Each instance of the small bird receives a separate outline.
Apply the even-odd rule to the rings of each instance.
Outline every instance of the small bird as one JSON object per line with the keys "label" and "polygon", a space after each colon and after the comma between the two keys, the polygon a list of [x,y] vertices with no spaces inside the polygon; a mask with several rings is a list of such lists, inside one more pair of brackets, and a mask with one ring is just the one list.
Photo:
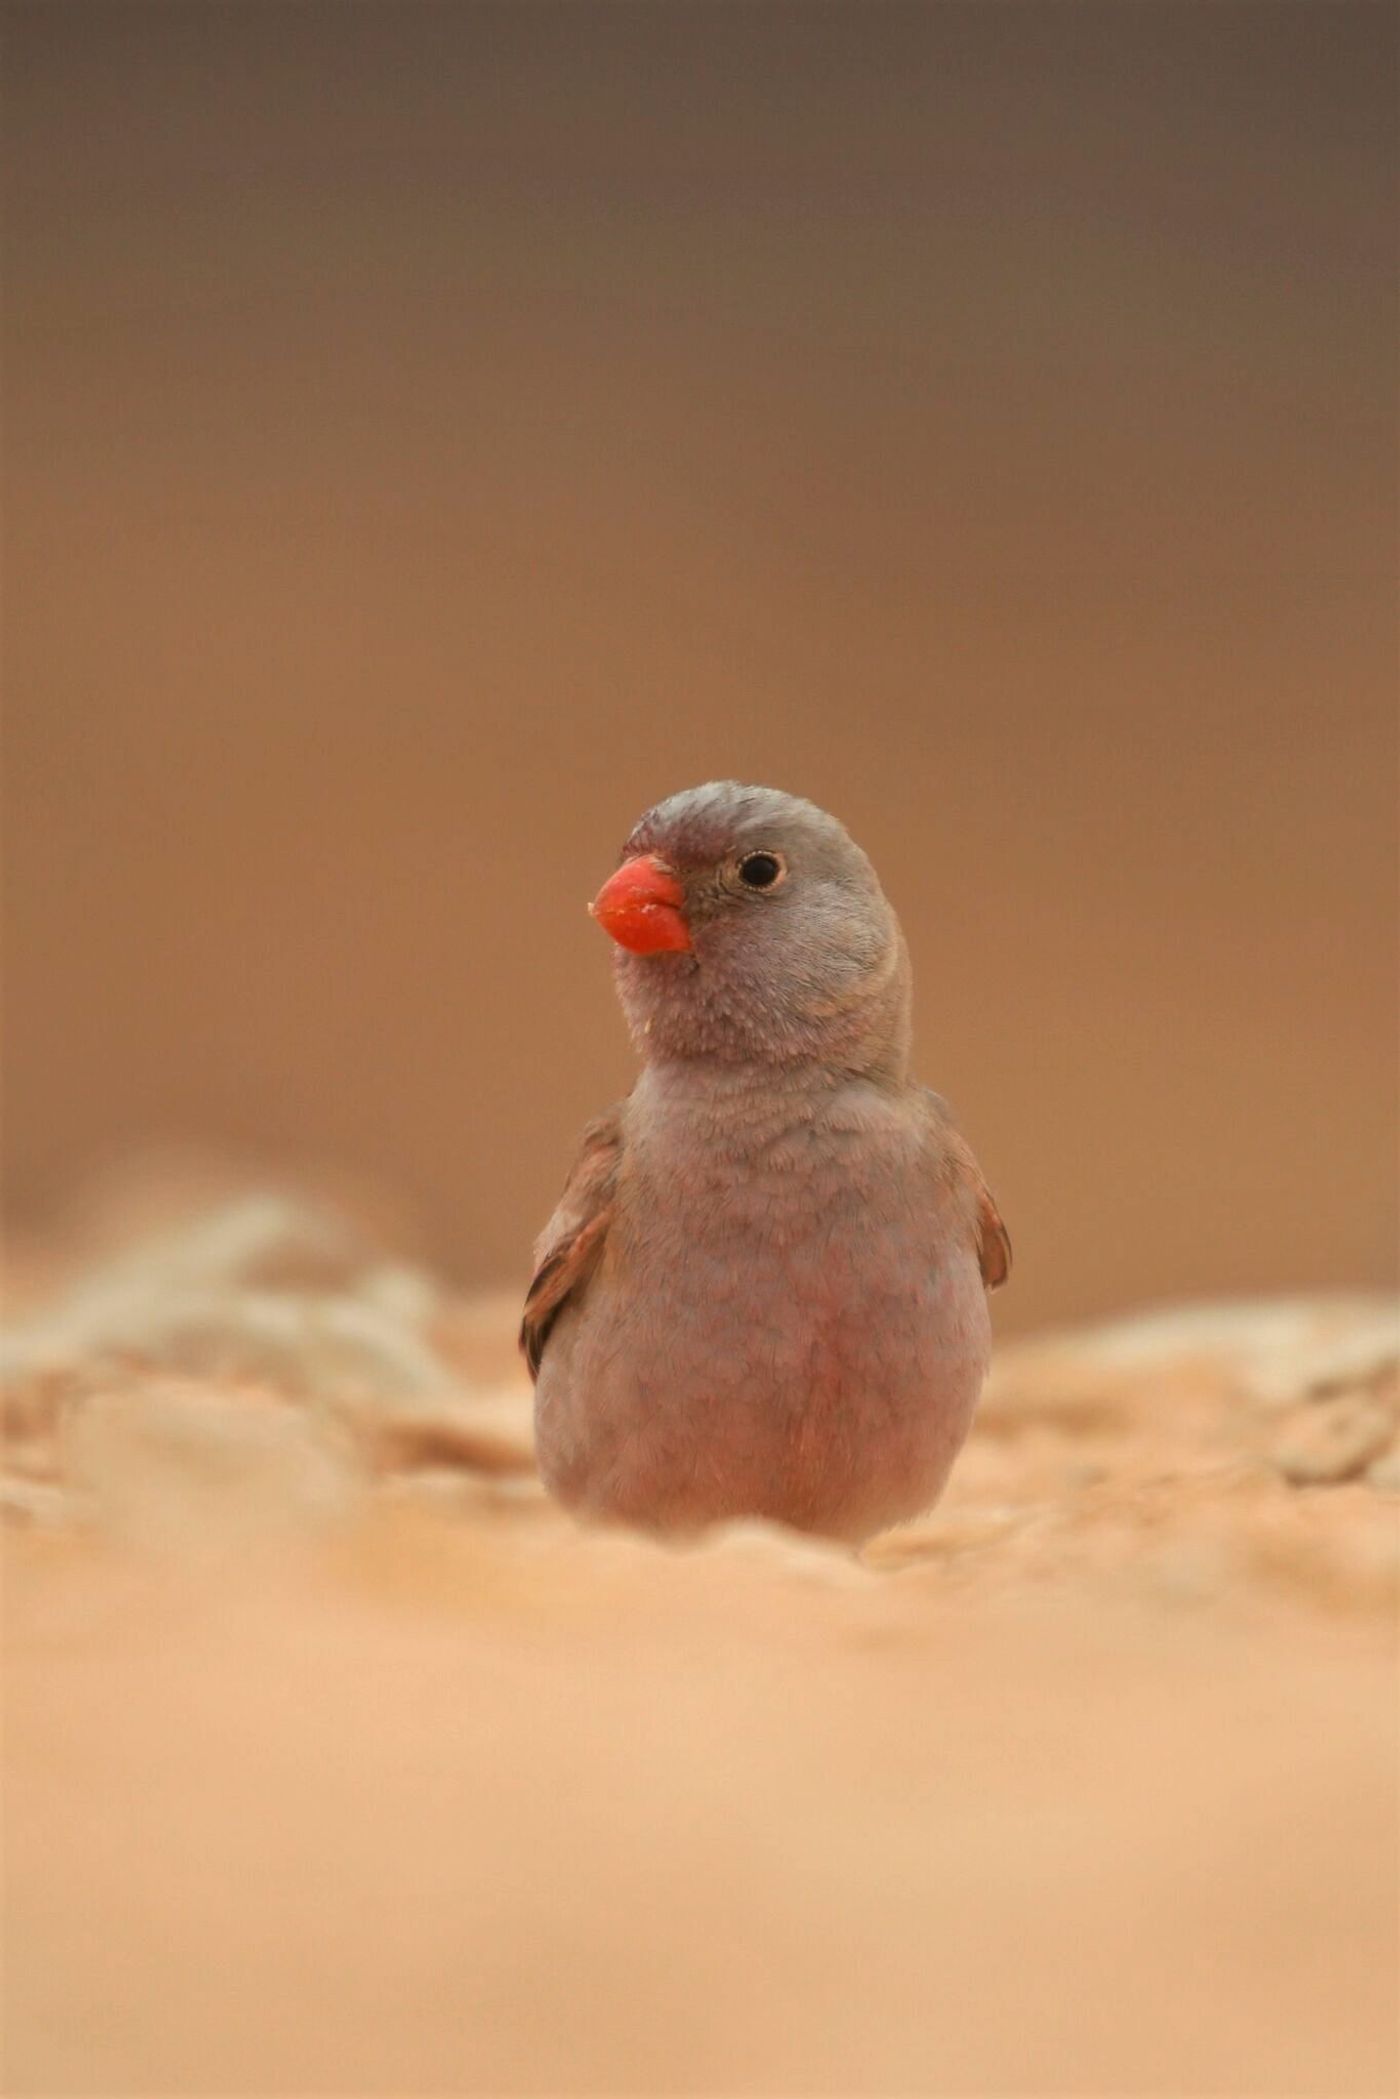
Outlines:
{"label": "small bird", "polygon": [[643,1068],[629,1097],[590,1123],[563,1196],[537,1244],[520,1339],[533,1378],[538,1462],[549,1491],[581,1516],[678,1534],[737,1517],[761,1517],[857,1544],[935,1502],[969,1427],[991,1350],[987,1294],[1009,1274],[1010,1241],[980,1172],[944,1101],[910,1077],[910,971],[903,935],[867,857],[837,820],[811,803],[773,789],[717,781],[671,796],[640,819],[590,910],[615,943],[616,988]]}

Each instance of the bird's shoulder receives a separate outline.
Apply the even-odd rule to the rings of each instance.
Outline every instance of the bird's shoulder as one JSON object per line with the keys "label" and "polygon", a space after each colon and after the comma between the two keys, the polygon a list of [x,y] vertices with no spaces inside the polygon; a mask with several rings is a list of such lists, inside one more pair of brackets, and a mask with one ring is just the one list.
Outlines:
{"label": "bird's shoulder", "polygon": [[519,1341],[532,1377],[536,1377],[550,1331],[566,1303],[582,1289],[598,1264],[612,1217],[618,1174],[624,1146],[624,1103],[616,1103],[587,1124],[559,1202],[535,1245],[532,1277],[525,1299]]}
{"label": "bird's shoulder", "polygon": [[986,1289],[993,1290],[1005,1283],[1011,1271],[1012,1253],[1009,1234],[970,1145],[962,1133],[949,1103],[930,1088],[916,1088],[916,1107],[923,1124],[930,1163],[941,1181],[955,1192],[967,1213],[976,1243],[980,1269]]}

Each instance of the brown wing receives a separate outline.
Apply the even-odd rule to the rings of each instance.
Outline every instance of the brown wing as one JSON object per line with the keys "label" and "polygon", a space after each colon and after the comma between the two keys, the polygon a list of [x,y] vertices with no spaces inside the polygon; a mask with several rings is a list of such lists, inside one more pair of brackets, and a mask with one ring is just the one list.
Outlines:
{"label": "brown wing", "polygon": [[559,1204],[534,1248],[535,1270],[526,1296],[519,1341],[532,1378],[537,1377],[547,1338],[565,1303],[585,1286],[600,1257],[612,1214],[612,1204],[622,1144],[620,1104],[598,1117],[586,1127],[579,1152]]}
{"label": "brown wing", "polygon": [[926,1098],[942,1147],[945,1172],[964,1189],[972,1211],[981,1274],[988,1292],[1006,1283],[1013,1263],[1010,1237],[969,1145],[959,1132],[947,1103],[938,1095],[926,1090]]}
{"label": "brown wing", "polygon": [[984,1284],[989,1291],[997,1289],[1007,1281],[1012,1267],[1012,1251],[1010,1237],[989,1190],[976,1165],[972,1161],[972,1172],[976,1182],[979,1263]]}

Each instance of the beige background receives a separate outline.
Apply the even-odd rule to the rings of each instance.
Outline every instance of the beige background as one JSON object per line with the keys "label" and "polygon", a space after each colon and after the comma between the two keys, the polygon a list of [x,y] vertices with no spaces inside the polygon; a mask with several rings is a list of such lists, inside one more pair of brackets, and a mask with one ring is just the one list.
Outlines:
{"label": "beige background", "polygon": [[838,809],[873,854],[905,919],[916,963],[922,1072],[958,1103],[1008,1215],[1020,1260],[1008,1326],[1172,1293],[1381,1280],[1394,1270],[1395,824],[1392,12],[1367,6],[263,7],[7,7],[8,293],[5,303],[7,1199],[19,1219],[40,1221],[100,1164],[151,1142],[195,1142],[293,1170],[330,1166],[390,1191],[445,1269],[467,1280],[518,1279],[584,1118],[628,1083],[603,944],[581,912],[636,813],[671,789],[720,773],[785,784]]}

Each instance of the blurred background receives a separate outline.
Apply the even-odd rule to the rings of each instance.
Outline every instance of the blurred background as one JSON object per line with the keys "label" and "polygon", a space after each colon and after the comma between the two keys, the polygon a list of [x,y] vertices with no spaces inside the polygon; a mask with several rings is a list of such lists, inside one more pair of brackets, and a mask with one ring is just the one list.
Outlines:
{"label": "blurred background", "polygon": [[[0,0],[6,264],[3,341],[6,1328],[0,1360],[5,2091],[189,2099],[197,2093],[1395,2093],[1400,1355],[1393,1299],[1315,1293],[1391,1283],[1396,1255],[1397,12],[1362,0],[871,3]],[[572,1525],[537,1479],[516,1295],[586,1119],[631,1083],[606,942],[582,908],[649,803],[716,774],[794,788],[840,813],[877,862],[914,952],[920,1071],[959,1107],[1017,1244],[994,1373],[943,1504],[864,1556],[743,1524],[685,1551]],[[1200,1294],[1226,1305],[1047,1339],[1018,1330]]]}
{"label": "blurred background", "polygon": [[436,1264],[467,1283],[520,1280],[584,1119],[630,1083],[604,943],[582,912],[637,813],[670,790],[721,774],[787,786],[837,810],[870,851],[905,922],[916,965],[920,1071],[956,1102],[1013,1229],[1019,1269],[999,1315],[1008,1328],[1171,1295],[1386,1281],[1395,1259],[1395,13],[1371,4],[1060,5],[141,4],[5,7],[8,288],[4,309],[6,1200],[20,1225],[44,1225],[94,1170],[150,1145],[190,1145],[289,1172],[333,1171],[389,1193]]}

